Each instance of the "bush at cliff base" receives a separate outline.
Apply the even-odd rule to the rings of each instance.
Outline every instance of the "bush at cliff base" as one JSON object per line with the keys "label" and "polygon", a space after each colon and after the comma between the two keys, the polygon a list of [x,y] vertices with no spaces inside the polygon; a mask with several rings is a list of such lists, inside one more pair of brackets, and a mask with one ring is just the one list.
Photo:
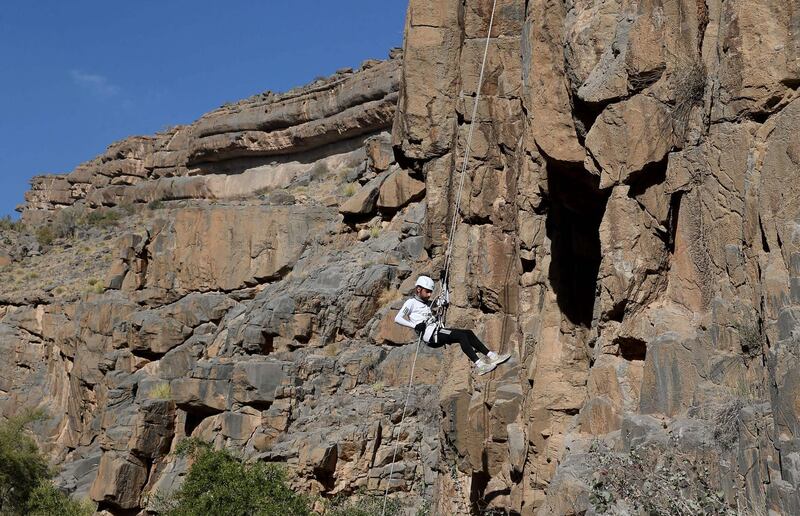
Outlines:
{"label": "bush at cliff base", "polygon": [[[175,450],[178,455],[191,457],[192,463],[184,482],[178,490],[167,496],[156,495],[151,506],[157,513],[167,516],[304,516],[313,514],[311,507],[314,501],[311,497],[293,492],[288,486],[285,470],[280,465],[257,462],[248,465],[226,450],[212,450],[208,444],[195,439],[184,439]],[[373,516],[382,512],[383,497],[358,493],[350,498],[338,497],[326,503],[325,516]],[[401,507],[397,500],[392,499],[387,502],[386,516],[398,516]]]}
{"label": "bush at cliff base", "polygon": [[312,515],[309,497],[295,493],[287,486],[285,472],[281,466],[259,462],[246,464],[225,450],[212,450],[209,446],[194,439],[182,441],[177,450],[178,454],[191,456],[193,462],[180,489],[165,498],[157,499],[156,506],[160,513],[170,516],[238,516],[247,515],[270,516],[276,515],[297,516]]}
{"label": "bush at cliff base", "polygon": [[46,515],[81,516],[89,515],[94,512],[91,507],[73,500],[52,485],[50,481],[53,474],[46,460],[39,450],[34,440],[26,433],[25,428],[30,423],[43,417],[41,413],[29,412],[0,423],[0,515],[23,515],[42,516]]}

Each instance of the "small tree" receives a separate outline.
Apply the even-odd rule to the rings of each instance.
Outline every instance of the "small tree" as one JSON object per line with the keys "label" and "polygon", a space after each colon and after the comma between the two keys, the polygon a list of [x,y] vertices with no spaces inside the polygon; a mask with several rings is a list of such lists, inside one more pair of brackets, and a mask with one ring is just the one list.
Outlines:
{"label": "small tree", "polygon": [[22,415],[10,419],[0,424],[0,514],[9,514],[22,513],[32,492],[41,481],[49,479],[51,474],[46,460],[42,457],[34,440],[24,432],[26,426],[34,421],[42,418],[42,414],[38,412],[28,412]]}
{"label": "small tree", "polygon": [[41,411],[29,411],[21,415],[0,423],[0,515],[29,515],[40,516],[57,514],[67,516],[86,516],[94,513],[93,508],[75,501],[52,485],[50,481],[53,473],[32,437],[25,432],[26,425],[45,417]]}
{"label": "small tree", "polygon": [[212,450],[209,445],[190,438],[179,445],[178,454],[192,457],[193,463],[182,486],[175,492],[157,502],[159,512],[171,516],[206,516],[210,515],[227,516],[255,515],[264,516],[274,515],[301,516],[311,515],[310,503],[307,497],[293,492],[286,484],[286,475],[284,469],[277,465],[260,462],[246,464],[226,450]]}

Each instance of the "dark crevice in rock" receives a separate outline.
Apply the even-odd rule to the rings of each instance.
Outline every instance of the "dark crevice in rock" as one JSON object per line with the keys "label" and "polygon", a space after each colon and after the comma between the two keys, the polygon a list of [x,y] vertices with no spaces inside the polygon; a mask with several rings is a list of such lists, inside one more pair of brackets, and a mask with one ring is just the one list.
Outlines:
{"label": "dark crevice in rock", "polygon": [[260,349],[258,354],[265,355],[269,355],[275,351],[274,343],[274,339],[275,335],[271,334],[266,331],[262,331],[263,340],[260,345]]}
{"label": "dark crevice in rock", "polygon": [[192,433],[202,422],[202,421],[211,416],[221,413],[222,411],[212,409],[208,407],[183,407],[179,405],[179,407],[186,412],[186,417],[184,427],[184,435],[191,437]]}
{"label": "dark crevice in rock", "polygon": [[790,77],[792,78],[787,78],[781,81],[782,84],[789,88],[789,89],[796,90],[800,88],[800,78]]}
{"label": "dark crevice in rock", "polygon": [[769,118],[773,113],[766,111],[758,111],[756,112],[752,112],[746,115],[746,119],[747,118],[755,122],[760,124],[764,124]]}
{"label": "dark crevice in rock", "polygon": [[139,509],[123,509],[111,502],[106,500],[101,500],[98,504],[97,509],[97,513],[102,513],[105,511],[115,516],[135,516],[140,513]]}
{"label": "dark crevice in rock", "polygon": [[320,464],[313,469],[314,478],[321,484],[326,492],[333,490],[336,481],[335,474],[336,466],[338,462],[337,449],[335,445],[326,450],[325,454]]}
{"label": "dark crevice in rock", "polygon": [[709,8],[707,2],[704,0],[696,0],[697,6],[698,29],[697,40],[697,47],[698,53],[702,54],[702,49],[706,30],[710,20],[709,17]]}
{"label": "dark crevice in rock", "polygon": [[592,103],[586,102],[574,95],[572,99],[573,107],[573,115],[577,136],[580,144],[585,146],[585,140],[586,136],[597,119],[607,105],[614,101],[610,101],[601,103]]}
{"label": "dark crevice in rock", "polygon": [[605,316],[606,320],[620,322],[622,322],[625,313],[625,309],[628,303],[628,299],[623,299],[609,310]]}
{"label": "dark crevice in rock", "polygon": [[546,222],[546,232],[552,243],[549,276],[560,310],[572,323],[586,327],[591,326],[595,296],[597,275],[601,260],[599,230],[609,193],[599,190],[599,178],[591,175],[579,165],[547,160],[548,191],[548,212]]}
{"label": "dark crevice in rock", "polygon": [[577,408],[565,408],[563,409],[552,409],[553,412],[556,412],[565,414],[571,416],[577,415],[581,409]]}
{"label": "dark crevice in rock", "polygon": [[273,403],[274,402],[263,400],[258,400],[245,403],[243,404],[260,411],[264,411],[269,410]]}
{"label": "dark crevice in rock", "polygon": [[770,253],[770,247],[767,239],[766,234],[764,227],[762,218],[759,216],[759,225],[761,240],[762,250],[766,253]]}
{"label": "dark crevice in rock", "polygon": [[404,154],[401,148],[397,146],[393,148],[394,159],[401,169],[412,171],[416,174],[422,174],[423,167],[428,160],[429,159],[418,159],[409,157]]}
{"label": "dark crevice in rock", "polygon": [[666,243],[667,250],[670,255],[674,254],[677,229],[683,193],[679,191],[672,194],[670,201],[670,205],[668,213],[668,231]]}
{"label": "dark crevice in rock", "polygon": [[[486,509],[487,504],[483,497],[486,488],[491,478],[485,471],[476,471],[472,473],[472,477],[470,493],[470,502],[473,507],[473,511],[477,514],[484,514]],[[485,459],[485,450],[484,452],[484,461]]]}
{"label": "dark crevice in rock", "polygon": [[152,362],[160,360],[167,353],[158,353],[153,351],[149,349],[131,349],[131,354],[136,357],[145,359]]}
{"label": "dark crevice in rock", "polygon": [[629,193],[629,197],[634,198],[638,197],[646,193],[649,188],[663,183],[666,179],[669,156],[667,153],[660,161],[648,163],[640,170],[629,175],[625,183],[630,186]]}
{"label": "dark crevice in rock", "polygon": [[616,341],[619,347],[619,353],[622,358],[628,361],[644,361],[646,358],[646,342],[635,338],[620,338]]}
{"label": "dark crevice in rock", "polygon": [[148,267],[152,257],[148,247],[150,243],[148,240],[144,245],[141,253],[137,257],[139,261],[139,268],[137,285],[137,289],[142,289],[145,287],[146,283]]}
{"label": "dark crevice in rock", "polygon": [[521,257],[520,259],[522,267],[522,272],[525,273],[532,272],[535,270],[537,262],[535,258],[527,259]]}

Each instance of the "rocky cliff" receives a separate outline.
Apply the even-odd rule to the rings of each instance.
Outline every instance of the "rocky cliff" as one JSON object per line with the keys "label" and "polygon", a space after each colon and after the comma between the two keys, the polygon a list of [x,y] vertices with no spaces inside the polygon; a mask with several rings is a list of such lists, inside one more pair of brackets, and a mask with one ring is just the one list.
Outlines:
{"label": "rocky cliff", "polygon": [[[741,513],[800,514],[800,287],[800,136],[800,6],[775,0],[639,1],[498,0],[477,119],[470,120],[493,2],[482,0],[410,0],[403,53],[281,95],[267,94],[215,110],[189,126],[118,143],[68,175],[36,177],[21,209],[29,224],[57,223],[66,212],[119,207],[131,212],[114,232],[85,231],[85,259],[73,247],[9,253],[14,266],[43,273],[4,288],[1,323],[0,407],[6,416],[25,406],[45,406],[52,417],[36,429],[41,441],[64,469],[58,482],[113,514],[132,514],[147,508],[147,494],[178,484],[187,465],[168,453],[182,437],[190,435],[291,467],[298,487],[325,495],[386,488],[437,515],[492,511],[529,515],[636,510],[665,498],[688,500],[672,513],[712,512],[723,505]],[[420,351],[406,421],[400,421],[415,346],[390,319],[418,273],[437,274],[449,241],[455,246],[449,323],[472,328],[493,348],[514,353],[511,362],[485,377],[475,377],[458,349]],[[448,235],[469,123],[476,126],[457,231]],[[103,283],[91,292],[76,291],[76,270],[88,261]]]}

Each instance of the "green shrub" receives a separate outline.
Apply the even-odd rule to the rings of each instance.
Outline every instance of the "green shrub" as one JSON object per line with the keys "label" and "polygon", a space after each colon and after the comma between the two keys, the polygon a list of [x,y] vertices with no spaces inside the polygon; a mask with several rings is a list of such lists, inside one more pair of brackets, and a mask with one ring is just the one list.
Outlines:
{"label": "green shrub", "polygon": [[347,183],[349,184],[345,184],[342,188],[342,194],[346,197],[350,197],[354,195],[357,191],[358,190],[358,186],[354,183]]}
{"label": "green shrub", "polygon": [[31,423],[44,417],[41,411],[29,411],[19,416],[13,417],[0,424],[0,514],[12,516],[20,515],[47,516],[53,515],[78,516],[88,516],[94,512],[93,508],[84,503],[76,502],[57,489],[50,482],[53,473],[32,437],[26,433],[26,427]]}
{"label": "green shrub", "polygon": [[71,238],[75,236],[76,230],[80,224],[81,220],[77,208],[67,207],[57,212],[52,222],[44,224],[35,230],[35,235],[40,245],[45,246],[51,246],[55,240],[65,238]]}
{"label": "green shrub", "polygon": [[287,485],[285,470],[280,466],[261,462],[246,464],[226,450],[213,450],[206,444],[194,439],[187,439],[180,443],[177,450],[179,454],[192,456],[193,463],[187,474],[185,481],[177,491],[165,497],[156,497],[156,505],[159,512],[169,516],[230,516],[253,515],[265,516],[272,515],[301,516],[311,515],[310,500],[305,496],[294,493]]}
{"label": "green shrub", "polygon": [[47,246],[51,245],[54,241],[56,237],[54,231],[50,225],[46,225],[38,228],[35,234],[37,241],[41,246]]}
{"label": "green shrub", "polygon": [[31,494],[40,482],[49,480],[51,473],[47,462],[40,453],[35,442],[25,431],[26,426],[42,417],[41,413],[29,412],[23,415],[12,418],[0,424],[0,514],[15,514],[22,513],[27,504]]}
{"label": "green shrub", "polygon": [[162,201],[160,200],[156,200],[149,202],[147,206],[149,210],[155,211],[156,210],[162,209],[164,206]]}
{"label": "green shrub", "polygon": [[[383,510],[384,496],[370,495],[362,493],[358,493],[348,498],[340,497],[334,498],[329,504],[325,513],[326,516],[371,516],[384,514]],[[395,498],[387,498],[386,505],[385,515],[390,516],[398,516],[401,514],[402,504]]]}
{"label": "green shrub", "polygon": [[59,490],[54,486],[48,482],[42,482],[32,491],[27,506],[25,514],[29,516],[90,516],[95,513],[93,505],[86,501],[78,501],[71,498]]}
{"label": "green shrub", "polygon": [[149,393],[149,397],[152,399],[170,400],[172,396],[171,391],[171,385],[167,382],[159,384],[152,388]]}
{"label": "green shrub", "polygon": [[116,226],[119,222],[120,214],[117,210],[100,208],[86,214],[83,220],[83,224],[90,226],[103,228]]}

